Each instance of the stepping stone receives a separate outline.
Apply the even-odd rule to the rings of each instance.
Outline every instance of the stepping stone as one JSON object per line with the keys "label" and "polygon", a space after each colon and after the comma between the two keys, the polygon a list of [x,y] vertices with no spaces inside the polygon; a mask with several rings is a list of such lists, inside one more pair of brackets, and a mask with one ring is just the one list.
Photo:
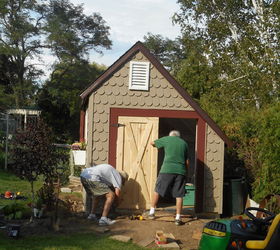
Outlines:
{"label": "stepping stone", "polygon": [[132,240],[132,238],[128,236],[118,235],[113,235],[115,236],[111,236],[110,238],[116,240],[124,242],[128,242]]}

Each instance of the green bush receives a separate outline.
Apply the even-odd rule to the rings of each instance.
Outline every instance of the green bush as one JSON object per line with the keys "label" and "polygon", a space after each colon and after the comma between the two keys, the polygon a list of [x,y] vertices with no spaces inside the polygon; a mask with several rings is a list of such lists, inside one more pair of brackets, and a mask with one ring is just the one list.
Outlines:
{"label": "green bush", "polygon": [[253,185],[254,189],[254,199],[259,202],[260,201],[269,195],[280,194],[280,127],[279,123],[280,119],[280,105],[279,103],[267,109],[263,112],[261,117],[258,122],[260,126],[258,133],[258,143],[257,150],[261,165],[257,172],[257,176]]}
{"label": "green bush", "polygon": [[29,208],[25,205],[21,203],[13,202],[13,203],[3,206],[1,210],[4,215],[4,218],[8,220],[16,219],[20,219],[25,218],[29,216],[30,216],[30,208]]}
{"label": "green bush", "polygon": [[5,163],[5,155],[4,151],[2,151],[1,145],[0,147],[0,169],[4,169]]}

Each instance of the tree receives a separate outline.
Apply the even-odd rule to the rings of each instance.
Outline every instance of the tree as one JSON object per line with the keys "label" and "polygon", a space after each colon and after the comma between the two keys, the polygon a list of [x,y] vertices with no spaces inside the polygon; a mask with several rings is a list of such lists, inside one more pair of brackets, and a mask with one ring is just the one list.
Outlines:
{"label": "tree", "polygon": [[35,197],[34,190],[34,183],[40,175],[45,175],[49,180],[49,173],[55,172],[51,169],[56,169],[59,164],[63,161],[65,161],[65,156],[62,154],[58,154],[55,147],[53,145],[53,138],[51,130],[46,125],[41,119],[36,123],[30,123],[26,129],[18,131],[14,136],[11,145],[11,155],[12,163],[10,166],[11,171],[20,178],[28,181],[31,185],[32,203],[34,204]]}
{"label": "tree", "polygon": [[173,40],[164,37],[158,34],[155,35],[151,33],[147,33],[147,34],[144,38],[144,43],[145,45],[171,73],[175,74],[176,71],[181,61],[185,56],[184,52],[182,48],[182,43],[180,39],[180,38]]}
{"label": "tree", "polygon": [[[6,74],[10,86],[11,92],[10,96],[14,99],[8,103],[15,103],[15,107],[29,106],[35,103],[35,98],[39,85],[38,80],[43,73],[33,61],[42,62],[41,55],[50,49],[59,60],[71,62],[85,58],[88,53],[92,49],[100,53],[102,48],[110,49],[111,43],[109,37],[109,28],[101,16],[95,13],[88,16],[84,14],[82,5],[75,6],[67,0],[0,0],[0,55],[3,55],[8,64],[13,66],[13,75]],[[2,71],[3,76],[5,68],[0,68]]]}
{"label": "tree", "polygon": [[199,1],[183,0],[179,0],[180,10],[174,17],[174,21],[182,26],[182,35],[205,41],[205,45],[201,54],[207,57],[208,64],[216,68],[216,72],[219,72],[219,78],[224,82],[216,91],[228,92],[230,96],[224,96],[226,100],[234,103],[235,111],[238,111],[245,106],[258,109],[279,96],[279,64],[277,60],[279,57],[279,1],[263,1],[259,0],[247,1],[209,1],[205,0]]}
{"label": "tree", "polygon": [[20,0],[16,1],[12,0],[0,0],[0,53],[10,65],[14,65],[13,74],[10,76],[6,75],[8,79],[16,107],[27,105],[29,104],[29,99],[32,103],[32,97],[34,93],[36,86],[34,79],[40,75],[41,71],[35,69],[34,65],[28,63],[28,60],[33,57],[37,57],[40,53],[40,48],[42,48],[42,42],[40,39],[41,31],[43,23],[42,20],[44,15],[42,7],[35,0]]}
{"label": "tree", "polygon": [[52,78],[45,83],[38,96],[38,105],[42,112],[42,116],[47,123],[52,127],[57,139],[57,142],[66,142],[71,143],[79,139],[80,98],[79,96],[81,92],[105,70],[106,67],[95,64],[90,64],[86,61],[79,61],[75,63],[61,63],[56,65],[54,70],[52,73]]}
{"label": "tree", "polygon": [[47,41],[50,46],[53,53],[59,60],[64,62],[83,59],[92,48],[97,52],[102,53],[101,48],[110,49],[112,43],[108,37],[109,35],[109,28],[98,12],[88,16],[83,13],[83,5],[78,5],[76,6],[72,4],[67,0],[51,0],[47,10],[46,18],[47,24],[45,28],[47,32]]}
{"label": "tree", "polygon": [[[258,141],[257,150],[259,159],[262,163],[261,167],[257,169],[257,177],[254,184],[255,189],[254,192],[254,196],[257,201],[261,200],[265,197],[272,194],[280,194],[280,172],[279,167],[280,161],[279,157],[280,153],[280,129],[279,125],[280,115],[280,103],[275,103],[275,104],[264,110],[258,121],[259,127],[258,134]],[[279,213],[279,206],[278,211]]]}
{"label": "tree", "polygon": [[0,107],[4,109],[8,107],[12,106],[13,102],[12,100],[13,92],[13,86],[16,81],[16,72],[15,66],[7,56],[3,54],[1,55],[0,53]]}
{"label": "tree", "polygon": [[244,162],[239,162],[240,166],[244,164],[250,176],[250,183],[254,182],[253,189],[254,197],[259,201],[272,193],[279,193],[279,175],[277,167],[279,153],[277,148],[278,134],[275,125],[279,119],[277,110],[279,106],[275,105],[279,100],[280,87],[279,82],[279,55],[280,1],[248,0],[237,1],[233,0],[226,1],[211,0],[179,0],[180,10],[174,16],[174,22],[181,25],[183,48],[191,53],[184,52],[186,58],[180,66],[180,70],[176,76],[186,89],[198,100],[200,104],[221,127],[235,143],[232,153]]}

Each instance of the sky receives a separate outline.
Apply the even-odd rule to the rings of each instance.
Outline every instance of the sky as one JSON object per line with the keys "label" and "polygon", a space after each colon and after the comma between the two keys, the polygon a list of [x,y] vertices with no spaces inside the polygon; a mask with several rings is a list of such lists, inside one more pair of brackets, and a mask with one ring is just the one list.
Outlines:
{"label": "sky", "polygon": [[113,45],[111,50],[103,50],[103,54],[102,56],[95,52],[90,53],[90,60],[108,66],[112,64],[132,46],[138,41],[143,41],[143,37],[149,32],[155,34],[159,34],[165,37],[172,39],[180,35],[180,30],[178,25],[172,25],[172,16],[179,10],[179,6],[176,0],[70,0],[74,5],[83,4],[84,9],[84,13],[88,15],[94,12],[98,12],[106,22],[106,23],[110,28],[110,38],[112,41]]}

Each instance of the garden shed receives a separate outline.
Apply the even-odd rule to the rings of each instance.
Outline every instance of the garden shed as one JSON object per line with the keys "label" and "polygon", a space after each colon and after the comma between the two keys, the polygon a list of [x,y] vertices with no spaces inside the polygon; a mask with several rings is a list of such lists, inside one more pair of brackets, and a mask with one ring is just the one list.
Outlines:
{"label": "garden shed", "polygon": [[208,115],[191,97],[170,74],[156,58],[141,42],[138,42],[113,64],[81,94],[82,104],[80,127],[80,140],[86,142],[86,166],[89,167],[93,164],[108,163],[120,170],[126,171],[129,175],[129,179],[123,190],[120,208],[131,209],[149,209],[155,183],[163,157],[163,152],[159,151],[151,146],[150,142],[160,137],[168,135],[169,131],[173,129],[179,130],[183,139],[187,141],[189,146],[190,166],[188,173],[188,181],[194,184],[196,189],[195,196],[195,209],[196,213],[208,212],[222,214],[223,194],[224,148],[231,143],[228,138]]}

